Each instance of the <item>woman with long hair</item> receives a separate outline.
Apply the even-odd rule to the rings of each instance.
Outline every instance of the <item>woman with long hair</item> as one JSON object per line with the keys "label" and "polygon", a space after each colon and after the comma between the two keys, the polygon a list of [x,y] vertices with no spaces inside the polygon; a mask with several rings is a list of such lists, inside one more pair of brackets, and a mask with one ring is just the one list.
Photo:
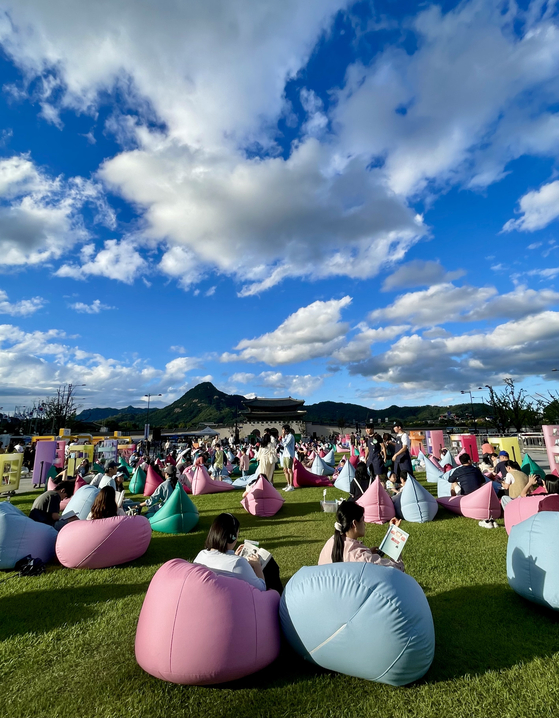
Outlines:
{"label": "woman with long hair", "polygon": [[272,485],[273,483],[273,477],[278,458],[274,445],[271,442],[271,438],[269,434],[264,434],[260,443],[260,448],[257,455],[259,464],[255,473],[258,475],[263,474]]}
{"label": "woman with long hair", "polygon": [[106,486],[101,488],[95,499],[87,519],[90,520],[109,518],[119,515],[126,515],[124,511],[118,508],[116,501],[116,492],[112,486]]}
{"label": "woman with long hair", "polygon": [[[364,546],[361,540],[365,535],[364,508],[352,501],[343,501],[339,506],[336,516],[337,520],[334,525],[335,533],[326,543],[322,550],[318,561],[318,565],[341,562],[367,562],[390,567],[394,567],[404,571],[404,564],[400,561],[394,561],[388,558],[383,558],[379,551],[378,547],[368,548]],[[390,523],[398,526],[400,521],[393,518]]]}

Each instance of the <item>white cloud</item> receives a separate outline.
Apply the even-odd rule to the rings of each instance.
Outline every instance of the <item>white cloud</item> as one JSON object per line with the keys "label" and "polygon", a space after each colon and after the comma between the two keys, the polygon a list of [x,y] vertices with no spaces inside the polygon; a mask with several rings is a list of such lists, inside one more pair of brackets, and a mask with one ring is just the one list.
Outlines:
{"label": "white cloud", "polygon": [[38,168],[26,154],[0,160],[0,252],[3,268],[39,264],[59,257],[75,244],[88,238],[79,212],[86,203],[92,205],[96,211],[96,220],[110,226],[114,223],[114,215],[108,206],[98,185],[78,177],[65,181],[61,178],[52,178]]}
{"label": "white cloud", "polygon": [[73,264],[64,264],[55,272],[55,276],[77,279],[84,279],[88,276],[101,276],[131,284],[148,268],[148,263],[140,254],[134,241],[125,239],[121,241],[113,239],[104,242],[104,248],[96,253],[96,247],[90,243],[82,248],[81,255],[83,263],[79,265]]}
{"label": "white cloud", "polygon": [[255,379],[255,374],[248,372],[237,372],[230,376],[230,382],[235,383],[245,384]]}
{"label": "white cloud", "polygon": [[162,402],[173,401],[196,382],[196,377],[185,378],[187,373],[200,366],[200,359],[193,357],[180,357],[167,363],[161,370],[139,360],[131,363],[80,350],[64,332],[56,330],[25,332],[16,326],[5,324],[0,326],[0,383],[3,400],[8,401],[14,397],[24,397],[37,398],[52,394],[61,383],[87,384],[82,391],[88,406],[111,405],[126,405],[139,402],[145,392],[163,393]]}
{"label": "white cloud", "polygon": [[559,337],[559,312],[546,311],[502,324],[489,331],[439,338],[429,339],[415,335],[402,337],[387,351],[349,367],[350,373],[369,377],[376,382],[386,382],[406,391],[461,390],[469,386],[502,383],[503,378],[509,376],[519,379],[532,375],[548,373],[556,362],[556,348]]}
{"label": "white cloud", "polygon": [[244,339],[234,348],[240,353],[236,354],[227,353],[222,356],[221,360],[226,362],[235,361],[263,362],[271,366],[297,362],[330,355],[341,346],[349,325],[340,321],[342,310],[352,302],[351,298],[347,296],[339,300],[317,301],[300,309],[290,316],[275,330],[254,339]]}
{"label": "white cloud", "polygon": [[0,289],[0,314],[5,314],[13,316],[27,316],[33,314],[44,306],[47,301],[41,297],[34,297],[30,299],[26,299],[13,303],[9,302],[8,295],[5,291]]}
{"label": "white cloud", "polygon": [[[519,201],[521,217],[515,220],[511,219],[503,226],[503,231],[508,232],[513,230],[522,231],[535,231],[543,228],[559,217],[559,180],[543,185],[538,191],[531,191],[524,195]],[[536,244],[527,248],[535,248],[540,245]]]}
{"label": "white cloud", "polygon": [[324,378],[320,376],[304,375],[284,375],[280,372],[270,372],[260,373],[257,378],[262,386],[273,389],[273,392],[277,395],[282,394],[297,397],[305,397],[317,391],[323,384]]}
{"label": "white cloud", "polygon": [[429,289],[405,294],[398,297],[392,305],[370,312],[369,319],[374,322],[385,320],[394,321],[406,320],[418,327],[442,324],[454,321],[477,321],[489,319],[522,317],[559,303],[559,294],[551,290],[532,290],[520,285],[511,292],[499,296],[496,287],[475,287],[467,285],[459,287],[449,283],[432,286]]}
{"label": "white cloud", "polygon": [[170,347],[170,351],[180,354],[186,354],[186,350],[183,346],[177,345],[175,345]]}
{"label": "white cloud", "polygon": [[411,328],[409,325],[396,325],[378,328],[370,328],[364,323],[358,325],[359,333],[354,337],[344,346],[333,353],[333,359],[342,363],[355,362],[363,360],[370,356],[372,345],[378,343],[389,341],[406,332]]}
{"label": "white cloud", "polygon": [[216,290],[216,286],[212,286],[205,292],[204,296],[209,297],[214,295]]}
{"label": "white cloud", "polygon": [[102,311],[107,310],[113,309],[115,308],[104,304],[98,299],[95,299],[91,304],[87,304],[82,302],[78,302],[68,305],[73,309],[79,313],[98,314]]}
{"label": "white cloud", "polygon": [[383,284],[382,290],[386,291],[398,289],[404,289],[427,285],[433,285],[451,281],[464,275],[465,271],[460,269],[450,272],[446,271],[439,261],[433,261],[413,260],[402,265],[393,273],[386,278]]}

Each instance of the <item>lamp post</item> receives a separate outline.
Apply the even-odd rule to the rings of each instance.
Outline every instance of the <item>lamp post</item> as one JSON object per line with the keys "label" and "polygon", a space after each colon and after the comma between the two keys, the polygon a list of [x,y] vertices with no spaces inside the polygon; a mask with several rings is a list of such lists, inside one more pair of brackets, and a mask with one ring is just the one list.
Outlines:
{"label": "lamp post", "polygon": [[144,429],[144,439],[147,441],[149,438],[149,428],[150,430],[149,421],[150,402],[151,396],[162,396],[162,394],[153,394],[149,393],[144,395],[144,399],[146,396],[148,400],[146,421]]}
{"label": "lamp post", "polygon": [[[474,427],[474,434],[478,435],[477,434],[477,423],[475,415],[475,411],[473,405],[473,400],[472,391],[468,390],[461,390],[460,394],[464,395],[465,394],[469,394],[470,396],[472,415]],[[478,390],[482,390],[482,387],[478,387]]]}

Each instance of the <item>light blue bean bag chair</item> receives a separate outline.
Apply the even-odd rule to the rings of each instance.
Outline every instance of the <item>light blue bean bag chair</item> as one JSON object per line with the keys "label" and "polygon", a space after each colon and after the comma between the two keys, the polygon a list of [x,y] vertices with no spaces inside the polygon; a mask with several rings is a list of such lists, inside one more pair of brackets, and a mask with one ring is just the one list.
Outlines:
{"label": "light blue bean bag chair", "polygon": [[427,458],[425,458],[426,477],[426,481],[430,483],[437,483],[443,475],[443,471],[435,466],[431,460]]}
{"label": "light blue bean bag chair", "polygon": [[350,489],[352,481],[355,476],[355,469],[348,459],[346,461],[334,483],[334,485],[336,488],[345,492],[350,493]]}
{"label": "light blue bean bag chair", "polygon": [[453,494],[451,493],[452,483],[448,479],[450,478],[457,467],[455,467],[443,474],[442,471],[440,477],[437,483],[437,497],[440,498],[449,497]]}
{"label": "light blue bean bag chair", "polygon": [[311,469],[311,473],[321,476],[332,476],[335,470],[334,467],[328,464],[318,455],[316,455],[313,462]]}
{"label": "light blue bean bag chair", "polygon": [[421,678],[428,670],[434,657],[435,637],[433,621],[429,605],[421,587],[412,577],[396,569],[368,563],[337,563],[301,568],[288,583],[281,598],[280,617],[283,632],[293,648],[306,659],[324,668],[348,675],[397,686],[405,685]]}
{"label": "light blue bean bag chair", "polygon": [[328,464],[328,465],[333,466],[335,462],[335,453],[333,449],[332,449],[323,457],[323,461]]}
{"label": "light blue bean bag chair", "polygon": [[90,485],[86,485],[79,488],[73,495],[62,513],[62,518],[67,517],[69,512],[72,511],[82,520],[86,519],[99,492],[99,488]]}
{"label": "light blue bean bag chair", "polygon": [[46,563],[54,556],[57,533],[55,529],[51,526],[37,522],[29,518],[20,510],[8,502],[1,502],[0,507],[0,569],[12,569],[18,560],[30,554],[33,558],[40,558]]}
{"label": "light blue bean bag chair", "polygon": [[518,524],[514,525],[510,532],[507,548],[507,576],[509,584],[514,591],[526,599],[559,611],[559,562],[557,558],[557,547],[559,540],[559,512],[546,511],[537,513]]}
{"label": "light blue bean bag chair", "polygon": [[403,489],[394,499],[394,504],[397,517],[410,522],[421,523],[432,521],[436,515],[438,510],[438,505],[436,500],[417,480],[409,475]]}

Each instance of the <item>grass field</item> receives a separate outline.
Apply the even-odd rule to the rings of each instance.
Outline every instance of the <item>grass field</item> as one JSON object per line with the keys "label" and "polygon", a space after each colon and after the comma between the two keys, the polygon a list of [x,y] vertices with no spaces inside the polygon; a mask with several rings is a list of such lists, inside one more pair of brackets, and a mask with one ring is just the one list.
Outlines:
{"label": "grass field", "polygon": [[[193,497],[200,512],[200,523],[191,534],[174,536],[154,533],[147,554],[129,566],[95,571],[74,571],[51,565],[42,577],[12,579],[0,584],[0,672],[1,678],[0,715],[5,717],[34,716],[164,717],[205,715],[214,717],[275,716],[351,717],[380,716],[514,716],[557,716],[559,712],[559,615],[522,600],[507,586],[505,562],[507,536],[504,528],[484,530],[473,521],[440,510],[434,523],[401,525],[411,534],[404,555],[407,572],[419,582],[428,597],[435,623],[436,649],[434,663],[422,681],[404,688],[394,688],[324,671],[302,660],[286,646],[277,661],[265,670],[237,682],[218,687],[187,687],[164,683],[142,672],[134,658],[135,626],[150,579],[163,562],[176,557],[193,559],[202,546],[212,519],[222,511],[234,512],[241,521],[241,537],[257,539],[274,553],[285,583],[303,565],[316,564],[320,549],[333,532],[334,516],[320,512],[321,489],[302,489],[286,494],[286,504],[274,518],[257,520],[240,507],[241,492]],[[378,545],[387,528],[369,524],[365,543]],[[13,504],[28,512],[37,491],[15,497]],[[335,489],[328,489],[329,499],[342,494]],[[278,471],[275,483],[285,485]]]}

